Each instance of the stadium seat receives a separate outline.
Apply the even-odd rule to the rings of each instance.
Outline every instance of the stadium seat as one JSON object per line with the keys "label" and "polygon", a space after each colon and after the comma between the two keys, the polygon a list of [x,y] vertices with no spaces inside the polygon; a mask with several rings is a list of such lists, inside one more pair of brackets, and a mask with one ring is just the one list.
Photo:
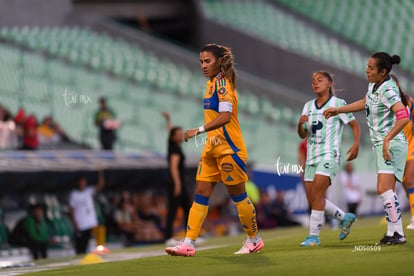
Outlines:
{"label": "stadium seat", "polygon": [[[339,42],[336,38],[314,28],[305,23],[301,22],[280,8],[265,1],[243,0],[226,0],[220,1],[202,0],[202,7],[208,17],[222,24],[228,25],[239,30],[261,38],[283,48],[317,59],[346,71],[365,76],[366,56],[363,52],[355,51],[350,47]],[[353,13],[353,8],[360,5],[366,1],[353,0],[351,5],[345,1],[338,0],[332,1],[302,1],[274,0],[293,8],[317,21],[323,21],[326,26],[340,32],[345,32],[349,21],[348,14]],[[401,39],[389,39],[394,32],[392,27],[387,35],[383,35],[383,26],[387,25],[380,20],[378,24],[365,24],[375,16],[376,8],[370,8],[365,15],[356,18],[362,21],[355,26],[363,26],[352,28],[358,32],[348,38],[361,37],[371,51],[376,50],[381,43],[378,39],[385,36],[387,42],[391,41],[391,46],[401,41],[400,45],[411,50],[414,45],[409,46]],[[414,73],[413,61],[403,61],[402,66]],[[387,12],[388,6],[382,1],[380,5],[381,12],[389,17],[392,13]],[[405,88],[411,82],[402,76],[399,81]],[[404,48],[396,49],[389,48],[389,52],[404,53]],[[375,26],[370,30],[364,30],[365,25]],[[413,33],[413,28],[398,33]],[[392,7],[398,6],[394,0]]]}
{"label": "stadium seat", "polygon": [[[2,84],[0,88],[1,101],[14,113],[23,104],[29,113],[35,113],[39,122],[47,115],[52,115],[72,139],[88,144],[94,148],[100,148],[98,137],[98,130],[94,124],[94,115],[98,108],[98,98],[104,96],[108,98],[108,104],[118,115],[124,124],[118,132],[117,150],[126,151],[148,150],[162,153],[166,152],[168,132],[161,111],[169,111],[174,125],[179,125],[186,129],[202,125],[205,121],[201,102],[205,92],[205,77],[169,60],[163,60],[135,45],[81,27],[21,28],[0,28],[0,37],[28,47],[34,51],[16,49],[0,42],[0,80]],[[260,97],[247,90],[239,90],[240,123],[249,149],[249,160],[256,160],[263,164],[273,162],[275,152],[285,156],[293,156],[292,150],[288,147],[299,142],[295,131],[287,126],[296,123],[298,111],[275,105],[269,99]],[[264,14],[269,22],[257,25],[267,32],[275,32],[267,26],[274,21],[274,11],[249,1],[253,19]],[[306,35],[306,29],[300,28],[290,20],[280,23],[292,32],[300,31]],[[200,154],[202,148],[187,143],[182,146],[187,154]],[[83,94],[89,96],[92,102],[86,104],[79,101],[79,97]],[[77,102],[65,100],[65,92],[77,96]],[[235,11],[245,13],[245,7],[236,4]],[[312,38],[313,48],[318,49],[318,39]],[[280,37],[288,42],[290,38],[284,32]],[[36,51],[48,52],[49,58]],[[76,59],[70,60],[71,53],[76,53]],[[292,137],[281,132],[292,132]],[[291,145],[286,145],[285,140],[290,140]],[[346,60],[346,56],[335,58]],[[217,12],[222,12],[218,6]],[[42,69],[36,72],[36,67]]]}
{"label": "stadium seat", "polygon": [[[409,0],[397,1],[361,1],[357,0],[343,1],[339,0],[327,1],[285,0],[272,0],[290,8],[297,12],[302,14],[345,37],[357,43],[362,47],[374,52],[380,49],[392,53],[397,53],[404,57],[401,64],[402,67],[414,73],[414,58],[412,55],[412,50],[414,46],[414,41],[409,39],[407,35],[414,33],[414,26],[412,19],[412,11],[414,11],[414,2]],[[378,20],[377,24],[372,24],[373,17],[387,20]]]}

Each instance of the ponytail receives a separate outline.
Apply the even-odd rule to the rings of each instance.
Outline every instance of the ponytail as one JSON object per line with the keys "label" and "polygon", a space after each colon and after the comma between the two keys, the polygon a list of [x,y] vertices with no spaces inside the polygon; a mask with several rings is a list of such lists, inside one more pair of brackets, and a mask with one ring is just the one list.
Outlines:
{"label": "ponytail", "polygon": [[402,104],[406,107],[408,106],[408,97],[402,90],[399,84],[398,79],[395,75],[391,74],[390,73],[390,77],[393,79],[397,86],[399,90],[399,92]]}
{"label": "ponytail", "polygon": [[219,66],[219,70],[223,75],[229,79],[232,87],[235,88],[236,86],[237,75],[234,66],[234,56],[230,48],[228,47],[216,44],[207,44],[202,48],[200,52],[211,52],[217,60],[218,66]]}
{"label": "ponytail", "polygon": [[401,62],[401,60],[400,56],[396,55],[390,56],[388,53],[384,52],[377,52],[373,54],[372,55],[371,57],[376,59],[377,61],[377,65],[378,71],[380,71],[384,69],[386,70],[386,74],[390,73],[391,70],[394,64],[398,64],[397,65]]}

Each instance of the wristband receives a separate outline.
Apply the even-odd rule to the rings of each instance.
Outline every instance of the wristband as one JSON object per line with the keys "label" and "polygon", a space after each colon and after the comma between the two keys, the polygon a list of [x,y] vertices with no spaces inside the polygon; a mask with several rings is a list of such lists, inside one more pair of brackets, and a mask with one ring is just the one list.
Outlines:
{"label": "wristband", "polygon": [[202,127],[201,125],[198,129],[199,134],[200,133],[204,133],[205,131],[204,124]]}
{"label": "wristband", "polygon": [[409,118],[408,110],[406,108],[402,108],[404,109],[401,109],[397,111],[396,111],[395,115],[396,113],[397,120],[400,120],[405,118]]}

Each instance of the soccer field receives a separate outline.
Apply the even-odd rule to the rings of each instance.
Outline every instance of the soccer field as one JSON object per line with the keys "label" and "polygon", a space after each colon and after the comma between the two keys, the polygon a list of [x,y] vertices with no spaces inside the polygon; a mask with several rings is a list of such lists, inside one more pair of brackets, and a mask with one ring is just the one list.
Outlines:
{"label": "soccer field", "polygon": [[[308,229],[299,227],[260,232],[265,244],[264,250],[258,254],[238,256],[232,254],[241,247],[244,236],[228,237],[210,239],[203,246],[218,247],[214,249],[196,251],[196,256],[192,258],[174,257],[165,255],[161,256],[136,259],[127,261],[109,262],[94,265],[72,266],[61,269],[34,273],[30,275],[128,275],[287,275],[313,275],[317,274],[352,275],[395,275],[414,272],[414,266],[411,262],[414,257],[414,231],[406,231],[407,244],[396,246],[373,246],[384,234],[387,225],[381,223],[381,218],[359,219],[354,225],[350,235],[345,241],[338,241],[339,231],[324,227],[321,232],[321,246],[312,248],[302,248],[298,245],[308,233]],[[152,252],[161,249],[165,246],[158,245],[144,248],[135,248],[124,250],[123,252],[143,251]],[[404,219],[404,225],[408,223],[408,218]]]}

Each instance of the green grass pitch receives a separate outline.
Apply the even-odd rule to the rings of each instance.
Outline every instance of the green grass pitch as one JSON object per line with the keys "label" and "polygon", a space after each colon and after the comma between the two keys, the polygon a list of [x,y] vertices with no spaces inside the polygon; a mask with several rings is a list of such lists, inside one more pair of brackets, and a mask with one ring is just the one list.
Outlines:
{"label": "green grass pitch", "polygon": [[[371,218],[367,219],[360,219],[354,224],[350,236],[343,241],[338,241],[339,231],[324,227],[321,232],[321,247],[303,248],[298,246],[308,234],[308,229],[299,227],[260,232],[266,247],[258,254],[238,256],[232,254],[241,247],[244,238],[243,234],[235,237],[227,237],[210,239],[203,246],[223,246],[215,249],[196,251],[196,256],[192,258],[166,256],[150,257],[126,261],[110,262],[92,265],[76,266],[67,267],[62,269],[34,273],[29,275],[74,275],[78,276],[107,275],[229,275],[373,275],[401,275],[405,273],[413,276],[414,268],[414,231],[405,231],[408,242],[404,245],[372,247],[385,234],[386,224],[380,224],[380,218]],[[165,246],[159,245],[142,248],[128,248],[126,252],[159,250]],[[408,217],[404,218],[404,227],[408,222]]]}

